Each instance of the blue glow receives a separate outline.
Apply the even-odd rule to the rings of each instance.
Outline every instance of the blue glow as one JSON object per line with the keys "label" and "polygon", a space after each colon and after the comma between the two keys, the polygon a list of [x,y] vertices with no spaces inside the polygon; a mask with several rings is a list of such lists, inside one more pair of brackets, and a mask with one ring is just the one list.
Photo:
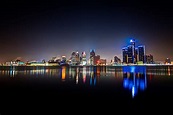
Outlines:
{"label": "blue glow", "polygon": [[[143,69],[137,67],[138,69],[135,68],[135,70],[134,67],[128,67],[128,70],[127,68],[123,69],[126,70],[124,71],[131,70],[128,72],[125,72],[123,75],[123,87],[129,90],[130,92],[131,90],[132,96],[133,99],[137,94],[139,90],[140,92],[140,90],[143,91],[147,88],[146,84],[147,85],[146,81],[147,83],[146,74],[146,70],[145,72],[143,71],[144,72],[140,71]],[[137,74],[135,71],[139,71],[143,73],[141,73],[137,72]],[[130,72],[130,71],[133,71],[134,70],[134,72]],[[129,75],[131,76],[128,76]]]}
{"label": "blue glow", "polygon": [[139,84],[139,79],[137,79],[136,82],[136,86],[139,87],[140,83]]}
{"label": "blue glow", "polygon": [[130,73],[131,72],[135,72],[135,67],[133,66],[132,65]]}
{"label": "blue glow", "polygon": [[95,52],[95,49],[90,49],[90,52]]}
{"label": "blue glow", "polygon": [[123,87],[126,88],[128,87],[128,79],[126,78],[124,78],[123,83]]}
{"label": "blue glow", "polygon": [[96,76],[94,79],[94,85],[96,85]]}
{"label": "blue glow", "polygon": [[132,83],[134,82],[129,82],[129,90],[131,90],[134,84]]}
{"label": "blue glow", "polygon": [[144,73],[146,70],[146,66],[123,66],[123,70],[124,74],[126,72],[131,72],[134,73],[132,72],[139,73]]}
{"label": "blue glow", "polygon": [[146,81],[142,80],[140,82],[140,89],[143,90],[145,89],[145,82]]}
{"label": "blue glow", "polygon": [[132,98],[133,96],[133,99],[136,94],[135,86],[133,86],[132,89]]}
{"label": "blue glow", "polygon": [[92,85],[92,77],[90,77],[90,85]]}
{"label": "blue glow", "polygon": [[135,42],[135,39],[131,39],[130,42],[131,44],[131,42]]}

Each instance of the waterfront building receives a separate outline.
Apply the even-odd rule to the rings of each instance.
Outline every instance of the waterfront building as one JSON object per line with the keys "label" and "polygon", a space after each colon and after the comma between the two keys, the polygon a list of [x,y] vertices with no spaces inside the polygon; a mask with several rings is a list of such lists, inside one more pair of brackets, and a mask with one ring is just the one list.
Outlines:
{"label": "waterfront building", "polygon": [[96,55],[94,58],[94,65],[97,65],[99,60],[100,60],[100,55]]}
{"label": "waterfront building", "polygon": [[[135,39],[131,39],[130,42],[131,45],[130,46],[132,49],[132,53],[131,51],[132,56],[130,57],[132,57],[129,63],[133,63],[135,64],[136,62],[136,58],[135,60],[136,55],[135,50],[136,52],[135,47]],[[131,62],[131,61],[132,61],[133,62]]]}
{"label": "waterfront building", "polygon": [[139,57],[138,48],[136,46],[135,51],[135,62],[137,63],[139,61]]}
{"label": "waterfront building", "polygon": [[123,59],[123,63],[126,64],[128,63],[128,59],[127,61],[128,57],[128,52],[127,47],[123,47],[125,48],[122,48]]}
{"label": "waterfront building", "polygon": [[76,65],[77,64],[76,57],[76,52],[72,52],[70,60],[71,60],[71,65]]}
{"label": "waterfront building", "polygon": [[92,49],[91,51],[90,49],[90,59],[89,57],[90,61],[90,65],[94,65],[95,52],[96,51]]}
{"label": "waterfront building", "polygon": [[134,63],[134,50],[132,49],[134,49],[132,45],[129,45],[127,48],[127,55],[128,53],[127,63]]}
{"label": "waterfront building", "polygon": [[135,41],[133,38],[131,41],[130,39],[130,45],[126,46],[127,47],[122,48],[123,62],[125,64],[135,64],[142,63],[146,63],[145,56],[145,46],[143,45],[137,46],[136,48]]}
{"label": "waterfront building", "polygon": [[146,63],[145,58],[145,46],[143,45],[139,46],[138,47],[138,53],[139,61],[145,63]]}
{"label": "waterfront building", "polygon": [[100,59],[98,60],[96,65],[106,65],[106,59]]}
{"label": "waterfront building", "polygon": [[145,59],[147,64],[153,64],[154,62],[153,55],[149,54],[150,55],[145,55]]}
{"label": "waterfront building", "polygon": [[80,59],[79,52],[72,52],[70,60],[71,60],[71,65],[79,65],[80,63]]}
{"label": "waterfront building", "polygon": [[66,59],[67,61],[66,56],[62,55],[64,56],[61,56],[61,62],[66,63]]}
{"label": "waterfront building", "polygon": [[86,53],[84,52],[82,52],[80,61],[81,63],[81,65],[86,65],[87,63],[86,57]]}
{"label": "waterfront building", "polygon": [[165,64],[171,64],[171,62],[170,58],[166,58],[165,60]]}
{"label": "waterfront building", "polygon": [[121,64],[121,62],[120,58],[119,58],[116,56],[114,56],[114,64],[117,64],[115,65],[120,64]]}

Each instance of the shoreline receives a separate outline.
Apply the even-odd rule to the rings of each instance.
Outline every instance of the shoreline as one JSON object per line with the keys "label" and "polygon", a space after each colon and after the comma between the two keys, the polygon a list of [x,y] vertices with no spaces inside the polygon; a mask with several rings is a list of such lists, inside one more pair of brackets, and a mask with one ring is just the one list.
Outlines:
{"label": "shoreline", "polygon": [[80,67],[78,68],[83,68],[87,67],[85,68],[92,67],[101,67],[105,68],[104,67],[112,68],[116,68],[131,67],[146,67],[150,69],[155,68],[159,68],[157,69],[162,68],[169,69],[173,70],[173,65],[157,65],[151,64],[153,65],[149,65],[145,64],[147,65],[84,65],[86,66],[78,65],[70,65],[66,66],[68,65],[62,66],[59,65],[55,66],[0,66],[0,70],[6,70],[17,69],[21,70],[19,69],[56,69],[64,67],[71,68]]}

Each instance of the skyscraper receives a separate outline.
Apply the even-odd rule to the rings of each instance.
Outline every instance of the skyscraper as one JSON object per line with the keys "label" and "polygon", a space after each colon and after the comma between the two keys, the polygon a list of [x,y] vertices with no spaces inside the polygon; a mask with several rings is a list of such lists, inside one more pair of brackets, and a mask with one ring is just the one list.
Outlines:
{"label": "skyscraper", "polygon": [[117,64],[121,64],[121,60],[116,56],[114,56],[114,63]]}
{"label": "skyscraper", "polygon": [[91,51],[90,49],[90,65],[94,65],[95,52],[96,51],[92,49]]}
{"label": "skyscraper", "polygon": [[76,60],[78,66],[80,63],[80,58],[78,50],[76,53]]}
{"label": "skyscraper", "polygon": [[123,47],[125,48],[122,48],[123,62],[124,63],[128,63],[128,59],[127,61],[128,56],[128,52],[127,47]]}
{"label": "skyscraper", "polygon": [[139,61],[142,61],[143,63],[147,62],[145,60],[145,46],[143,45],[139,46],[138,45],[138,49]]}
{"label": "skyscraper", "polygon": [[71,61],[72,65],[76,65],[77,61],[76,60],[76,52],[72,52],[71,57]]}
{"label": "skyscraper", "polygon": [[82,52],[81,57],[81,65],[86,65],[87,64],[86,57],[86,53],[84,52]]}
{"label": "skyscraper", "polygon": [[80,59],[79,52],[72,52],[71,57],[71,61],[72,65],[79,65],[80,61]]}
{"label": "skyscraper", "polygon": [[135,62],[136,64],[139,60],[138,48],[135,48]]}
{"label": "skyscraper", "polygon": [[[132,63],[136,63],[136,58],[135,60],[136,55],[135,48],[135,39],[131,39],[130,42],[132,49]],[[130,61],[130,63],[131,63],[131,62]]]}
{"label": "skyscraper", "polygon": [[133,39],[130,40],[130,45],[128,45],[128,46],[123,48],[122,50],[123,58],[123,63],[127,63],[128,65],[128,63],[135,64],[139,62],[140,60],[141,63],[145,63],[146,62],[145,59],[145,46],[143,45],[136,47],[135,42],[135,40]]}
{"label": "skyscraper", "polygon": [[128,57],[128,63],[134,63],[134,50],[133,45],[129,45],[127,48],[129,49],[127,50],[128,52],[127,51]]}
{"label": "skyscraper", "polygon": [[100,60],[100,55],[96,55],[94,58],[94,65],[97,65],[99,60]]}

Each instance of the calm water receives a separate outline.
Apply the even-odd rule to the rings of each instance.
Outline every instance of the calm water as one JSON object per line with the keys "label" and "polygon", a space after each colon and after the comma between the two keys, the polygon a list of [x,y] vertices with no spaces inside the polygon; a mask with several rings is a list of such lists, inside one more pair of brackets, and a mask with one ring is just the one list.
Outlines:
{"label": "calm water", "polygon": [[[138,110],[149,111],[153,110],[156,111],[163,109],[169,110],[172,106],[173,98],[173,67],[156,67],[134,66],[128,66],[124,67],[68,67],[46,68],[41,67],[39,68],[35,67],[31,68],[16,68],[0,69],[0,92],[1,112],[0,114],[5,113],[13,109],[16,112],[20,112],[20,109],[26,112],[30,112],[36,110],[43,111],[51,107],[54,111],[67,110],[71,108],[75,111],[76,110],[84,110],[89,113],[90,109],[96,111],[95,107],[99,107],[98,113],[103,110],[109,112],[114,112],[120,109],[124,108],[124,110],[134,111]],[[37,109],[41,107],[43,109]]]}

